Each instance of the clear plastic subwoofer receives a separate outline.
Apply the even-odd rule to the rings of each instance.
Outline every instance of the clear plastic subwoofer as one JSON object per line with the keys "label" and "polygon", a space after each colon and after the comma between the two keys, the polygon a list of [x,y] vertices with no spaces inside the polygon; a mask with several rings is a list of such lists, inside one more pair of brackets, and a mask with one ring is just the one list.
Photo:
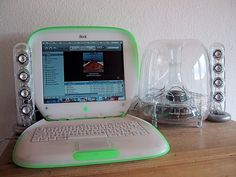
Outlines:
{"label": "clear plastic subwoofer", "polygon": [[151,43],[147,47],[142,60],[141,73],[139,91],[139,97],[141,109],[142,112],[152,117],[152,122],[156,127],[158,123],[183,124],[194,125],[201,127],[202,121],[207,117],[209,108],[210,98],[210,87],[209,61],[206,49],[198,40],[159,40]]}

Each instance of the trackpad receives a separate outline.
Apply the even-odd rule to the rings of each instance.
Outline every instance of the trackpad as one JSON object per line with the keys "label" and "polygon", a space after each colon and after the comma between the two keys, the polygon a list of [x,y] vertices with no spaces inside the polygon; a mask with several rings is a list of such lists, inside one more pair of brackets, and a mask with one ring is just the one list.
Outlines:
{"label": "trackpad", "polygon": [[106,138],[89,138],[87,139],[83,139],[78,141],[76,145],[76,149],[74,150],[79,151],[83,151],[96,150],[109,149],[113,149],[111,142]]}
{"label": "trackpad", "polygon": [[104,138],[99,138],[93,139],[89,138],[87,139],[79,140],[79,141],[75,146],[75,150],[73,154],[73,158],[76,160],[83,161],[94,160],[98,160],[115,158],[119,156],[119,151],[113,147],[111,142],[108,139]]}

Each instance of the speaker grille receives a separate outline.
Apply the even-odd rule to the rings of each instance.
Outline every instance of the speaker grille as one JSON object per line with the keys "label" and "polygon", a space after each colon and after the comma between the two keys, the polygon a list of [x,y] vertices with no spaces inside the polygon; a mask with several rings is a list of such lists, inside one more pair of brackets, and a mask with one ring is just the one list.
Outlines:
{"label": "speaker grille", "polygon": [[15,79],[16,104],[17,112],[17,122],[18,126],[22,126],[26,127],[31,125],[34,121],[34,112],[35,108],[34,107],[33,86],[32,67],[31,54],[31,50],[29,46],[27,44],[23,43],[19,43],[17,44],[16,44],[13,50],[14,75]]}

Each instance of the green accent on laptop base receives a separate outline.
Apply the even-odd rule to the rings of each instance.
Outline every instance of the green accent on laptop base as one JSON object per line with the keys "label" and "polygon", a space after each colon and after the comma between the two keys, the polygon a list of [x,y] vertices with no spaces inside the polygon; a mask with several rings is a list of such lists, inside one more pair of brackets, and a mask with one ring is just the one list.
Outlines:
{"label": "green accent on laptop base", "polygon": [[76,151],[73,153],[73,157],[75,160],[82,161],[95,160],[108,159],[115,158],[119,156],[119,152],[117,150],[113,149],[106,149],[104,150],[100,150],[84,151]]}

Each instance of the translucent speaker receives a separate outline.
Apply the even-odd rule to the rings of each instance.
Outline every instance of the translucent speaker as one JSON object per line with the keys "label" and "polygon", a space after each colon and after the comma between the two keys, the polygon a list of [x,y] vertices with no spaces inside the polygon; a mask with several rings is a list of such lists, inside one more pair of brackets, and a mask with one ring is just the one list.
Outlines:
{"label": "translucent speaker", "polygon": [[140,83],[139,88],[139,98],[142,112],[152,117],[152,122],[156,127],[158,123],[160,123],[194,125],[201,128],[203,120],[207,118],[210,101],[210,84],[209,61],[207,51],[200,41],[196,40],[159,40],[151,43],[147,46],[142,59]]}
{"label": "translucent speaker", "polygon": [[34,110],[35,112],[34,103],[34,99],[32,70],[31,51],[30,47],[27,44],[23,43],[19,43],[14,46],[13,51],[14,74],[15,80],[16,105],[17,111],[17,122],[16,131],[18,132],[34,123]]}
{"label": "translucent speaker", "polygon": [[225,112],[226,108],[226,92],[225,71],[225,49],[222,43],[214,43],[210,46],[209,51],[210,64],[211,72],[211,102],[210,113],[207,119],[207,120],[217,122],[224,122],[230,120],[231,120],[231,116],[229,113]]}

